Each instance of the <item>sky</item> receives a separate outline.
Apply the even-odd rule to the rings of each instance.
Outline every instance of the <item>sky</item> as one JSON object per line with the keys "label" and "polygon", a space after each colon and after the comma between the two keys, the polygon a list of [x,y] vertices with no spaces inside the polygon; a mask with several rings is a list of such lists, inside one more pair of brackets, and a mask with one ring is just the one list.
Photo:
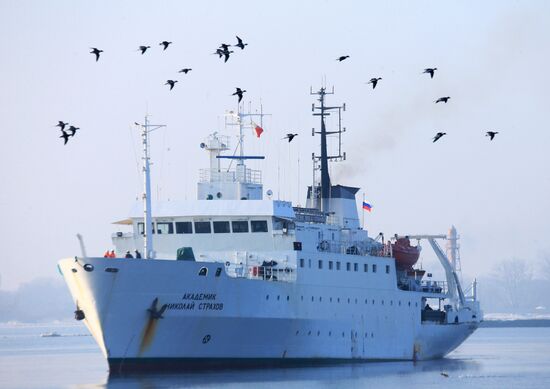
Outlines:
{"label": "sky", "polygon": [[[162,200],[195,199],[198,169],[208,167],[208,158],[198,145],[214,130],[236,137],[235,129],[224,127],[224,111],[237,109],[234,87],[246,88],[245,107],[271,114],[263,120],[265,132],[259,140],[247,131],[245,141],[247,153],[265,155],[267,160],[250,162],[250,168],[263,170],[264,190],[272,189],[277,198],[304,205],[307,185],[312,182],[311,153],[319,150],[319,137],[311,137],[311,128],[319,125],[311,110],[310,88],[334,87],[335,94],[327,98],[330,105],[345,104],[343,147],[348,160],[330,165],[332,182],[358,187],[375,209],[365,216],[365,227],[373,234],[444,234],[453,223],[460,233],[462,268],[470,276],[490,274],[500,261],[518,257],[535,263],[550,247],[546,233],[550,232],[550,138],[547,95],[550,85],[550,3],[543,1],[404,1],[382,2],[352,1],[225,1],[193,2],[171,1],[0,1],[0,107],[2,142],[0,157],[0,212],[4,221],[0,226],[0,288],[10,290],[38,277],[55,276],[58,259],[81,254],[75,234],[83,234],[88,254],[100,255],[111,246],[111,233],[121,228],[110,223],[125,218],[141,190],[139,131],[131,125],[149,113],[152,122],[168,126],[151,134],[153,198]],[[224,63],[212,54],[221,42],[236,44],[235,34],[249,44]],[[61,119],[82,128],[65,146],[55,125]],[[91,46],[105,50],[98,63],[89,51]],[[280,139],[288,132],[300,134],[291,144]],[[372,77],[383,77],[375,90],[365,83]],[[421,72],[427,67],[438,67],[434,79]],[[492,143],[484,135],[489,129],[500,132]],[[172,92],[164,84],[167,79],[180,80]],[[440,96],[452,96],[447,104],[433,103]],[[164,52],[159,44],[163,39],[174,43]],[[136,50],[143,44],[152,46],[144,56]],[[433,136],[440,131],[448,134],[434,144]],[[187,76],[176,72],[185,66],[193,69]],[[434,260],[425,244],[425,263]],[[335,61],[340,55],[351,55],[346,61]]]}

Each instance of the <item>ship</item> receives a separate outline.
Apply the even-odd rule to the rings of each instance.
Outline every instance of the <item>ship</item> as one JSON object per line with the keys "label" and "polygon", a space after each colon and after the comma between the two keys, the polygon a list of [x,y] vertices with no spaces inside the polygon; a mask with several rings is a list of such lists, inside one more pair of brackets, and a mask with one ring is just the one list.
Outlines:
{"label": "ship", "polygon": [[[328,106],[326,100],[332,92],[323,87],[314,92],[313,114],[320,119],[320,126],[311,135],[320,137],[320,154],[313,154],[313,180],[308,188],[305,206],[295,206],[289,201],[274,199],[272,190],[264,191],[261,171],[249,168],[246,163],[252,159],[261,164],[264,157],[244,154],[244,130],[265,114],[229,111],[228,115],[239,130],[235,150],[231,146],[232,137],[214,131],[199,146],[209,155],[209,167],[200,171],[196,200],[153,202],[151,196],[149,133],[160,127],[149,123],[147,116],[142,124],[144,190],[142,200],[134,205],[127,218],[116,222],[121,230],[111,235],[117,258],[88,256],[80,235],[82,254],[58,261],[58,267],[71,293],[75,306],[75,318],[84,322],[106,359],[111,372],[295,366],[374,361],[415,361],[442,358],[456,348],[476,330],[483,318],[475,282],[463,291],[458,252],[458,235],[454,227],[446,234],[395,234],[387,239],[382,232],[373,237],[360,221],[356,196],[360,188],[331,183],[328,165],[330,161],[341,161],[347,157],[340,149],[328,155],[327,136],[342,137],[341,116],[346,106]],[[436,280],[419,265],[420,242],[428,242],[440,263],[446,279]],[[328,130],[325,118],[331,114],[337,116],[338,128]],[[132,253],[142,250],[142,258],[132,258]],[[439,242],[446,240],[446,250]]]}

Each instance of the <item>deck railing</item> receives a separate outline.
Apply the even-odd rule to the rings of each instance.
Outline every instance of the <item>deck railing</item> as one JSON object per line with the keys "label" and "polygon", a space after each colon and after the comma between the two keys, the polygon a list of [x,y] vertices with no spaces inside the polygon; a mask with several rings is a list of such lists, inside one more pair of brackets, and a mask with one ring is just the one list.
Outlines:
{"label": "deck railing", "polygon": [[236,278],[243,278],[279,282],[296,282],[296,270],[288,267],[283,268],[268,266],[242,265],[240,264],[226,263],[225,269],[228,276]]}

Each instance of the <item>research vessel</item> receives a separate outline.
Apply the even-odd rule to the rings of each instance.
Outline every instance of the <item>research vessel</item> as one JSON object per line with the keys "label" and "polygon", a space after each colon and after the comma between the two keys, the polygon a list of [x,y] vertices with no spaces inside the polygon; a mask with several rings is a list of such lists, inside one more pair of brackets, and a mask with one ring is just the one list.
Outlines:
{"label": "research vessel", "polygon": [[[360,188],[331,183],[328,161],[346,159],[340,146],[334,156],[327,153],[327,135],[342,136],[343,127],[327,130],[326,117],[331,114],[339,118],[346,106],[327,106],[326,99],[330,92],[322,88],[312,93],[318,101],[311,106],[321,125],[311,134],[320,136],[320,153],[313,155],[313,181],[308,188],[305,207],[294,206],[291,202],[274,199],[271,190],[264,193],[261,172],[247,167],[247,160],[263,157],[243,154],[243,128],[258,127],[252,119],[263,114],[230,113],[239,130],[236,152],[231,153],[231,137],[213,132],[200,146],[209,156],[209,167],[200,171],[196,200],[159,202],[151,200],[148,133],[157,128],[146,120],[142,125],[144,189],[142,202],[134,206],[128,218],[117,222],[122,230],[112,235],[117,258],[87,256],[83,243],[81,255],[60,260],[59,267],[75,303],[75,318],[84,322],[107,360],[112,372],[167,369],[198,369],[305,365],[364,361],[425,360],[443,357],[460,345],[478,326],[483,319],[474,284],[463,292],[458,264],[458,235],[453,227],[448,234],[431,235],[408,233],[370,236],[367,228],[361,226],[356,195]],[[428,241],[444,270],[445,280],[436,280],[417,264],[421,241]],[[141,251],[144,258],[124,258],[125,252]],[[441,247],[437,240],[446,240],[446,249]]]}

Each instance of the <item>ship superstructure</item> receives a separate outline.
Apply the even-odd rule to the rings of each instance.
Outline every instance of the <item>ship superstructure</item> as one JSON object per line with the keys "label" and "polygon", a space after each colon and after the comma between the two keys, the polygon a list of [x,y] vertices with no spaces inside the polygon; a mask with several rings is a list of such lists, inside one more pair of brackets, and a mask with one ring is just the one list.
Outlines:
{"label": "ship superstructure", "polygon": [[[248,125],[253,114],[231,113],[239,132],[236,152],[232,153],[231,138],[214,132],[200,145],[209,155],[209,168],[201,170],[196,201],[150,202],[147,133],[151,127],[146,121],[142,128],[144,147],[144,206],[136,205],[128,218],[118,223],[131,229],[112,235],[118,256],[143,248],[145,259],[77,257],[61,260],[59,264],[77,307],[75,316],[84,321],[102,350],[113,371],[149,368],[180,369],[243,366],[264,366],[371,360],[417,360],[443,357],[466,339],[477,327],[482,318],[474,287],[467,293],[463,292],[457,270],[458,249],[456,229],[451,232],[447,255],[436,241],[447,235],[397,235],[387,238],[380,234],[373,238],[360,226],[355,196],[359,188],[331,184],[328,169],[329,160],[346,158],[339,148],[336,156],[328,156],[327,134],[343,135],[341,127],[334,131],[327,130],[324,119],[332,111],[340,115],[344,107],[328,107],[325,101],[327,91],[323,88],[318,91],[319,105],[312,108],[320,119],[321,154],[313,157],[317,177],[308,189],[306,207],[296,207],[287,201],[264,199],[261,172],[247,168],[246,160],[264,158],[244,154],[242,129]],[[414,241],[428,240],[446,273],[446,281],[433,281],[429,273],[416,266],[421,247],[410,244]]]}

